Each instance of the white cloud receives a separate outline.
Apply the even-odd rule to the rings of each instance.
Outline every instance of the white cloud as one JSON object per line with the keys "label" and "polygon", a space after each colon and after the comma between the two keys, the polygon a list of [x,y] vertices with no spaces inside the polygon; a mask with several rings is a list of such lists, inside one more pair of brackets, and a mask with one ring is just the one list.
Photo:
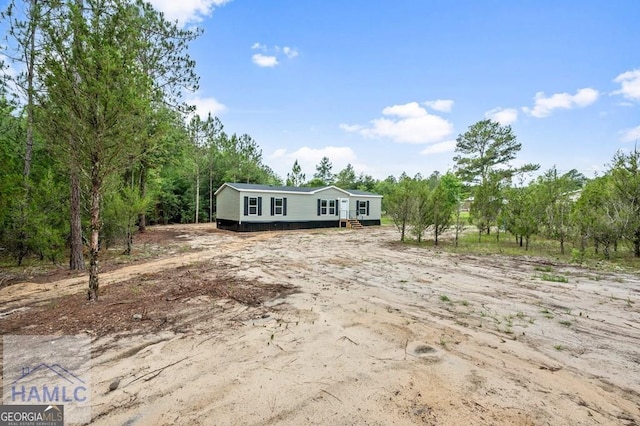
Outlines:
{"label": "white cloud", "polygon": [[298,52],[296,49],[286,46],[282,48],[283,53],[288,57],[291,58],[298,56]]}
{"label": "white cloud", "polygon": [[532,109],[526,107],[522,108],[524,112],[534,117],[539,118],[545,117],[550,115],[554,109],[570,109],[589,106],[594,103],[599,97],[599,91],[589,88],[584,88],[578,90],[574,96],[568,93],[562,93],[554,94],[547,98],[542,91],[535,94],[535,103]]}
{"label": "white cloud", "polygon": [[640,101],[640,69],[635,69],[637,70],[628,71],[621,74],[616,77],[613,81],[621,84],[621,89],[613,92],[613,94],[619,94],[628,99],[636,101]]}
{"label": "white cloud", "polygon": [[640,126],[630,129],[626,129],[620,132],[621,134],[621,139],[619,139],[623,142],[636,142],[640,141]]}
{"label": "white cloud", "polygon": [[196,95],[186,100],[187,103],[196,107],[195,113],[199,115],[204,119],[210,112],[213,117],[227,110],[226,106],[216,100],[212,97],[201,97],[196,94]]}
{"label": "white cloud", "polygon": [[215,7],[222,6],[232,0],[149,0],[150,3],[158,10],[164,13],[166,18],[172,21],[176,20],[183,25],[190,22],[200,22],[206,17],[210,16]]}
{"label": "white cloud", "polygon": [[454,152],[456,145],[456,140],[447,140],[449,141],[440,142],[429,146],[419,153],[423,155],[434,154],[449,152]]}
{"label": "white cloud", "polygon": [[279,59],[285,58],[292,59],[300,55],[297,49],[287,46],[282,47],[275,45],[277,46],[270,47],[264,44],[256,42],[251,47],[252,50],[259,50],[263,52],[252,55],[252,61],[257,65],[261,67],[274,67],[280,64]]}
{"label": "white cloud", "polygon": [[436,111],[443,112],[451,112],[454,102],[453,100],[443,100],[439,99],[437,100],[424,102],[424,105]]}
{"label": "white cloud", "polygon": [[430,114],[415,101],[407,104],[395,105],[384,108],[382,112],[386,117],[377,118],[371,121],[371,127],[364,126],[343,124],[339,126],[344,130],[350,132],[357,132],[363,136],[375,138],[380,137],[389,138],[396,142],[413,143],[417,144],[438,142],[453,133],[453,125],[448,121],[437,115]]}
{"label": "white cloud", "polygon": [[269,158],[274,159],[278,159],[286,156],[287,152],[288,151],[284,148],[280,148],[273,152],[269,157]]}
{"label": "white cloud", "polygon": [[388,115],[395,116],[403,118],[414,118],[423,116],[426,114],[428,114],[424,108],[420,107],[417,102],[411,102],[411,103],[400,105],[392,105],[394,106],[384,108],[382,112],[384,115]]}
{"label": "white cloud", "polygon": [[502,125],[509,125],[517,121],[518,115],[518,110],[511,108],[502,108],[498,107],[486,112],[484,117],[494,121],[498,122]]}
{"label": "white cloud", "polygon": [[364,127],[360,125],[351,125],[342,123],[342,124],[339,125],[340,128],[348,132],[356,132],[362,129]]}
{"label": "white cloud", "polygon": [[265,55],[258,53],[259,54],[254,54],[252,57],[252,61],[257,65],[260,67],[274,67],[278,65],[278,61],[276,57],[275,56],[271,56]]}

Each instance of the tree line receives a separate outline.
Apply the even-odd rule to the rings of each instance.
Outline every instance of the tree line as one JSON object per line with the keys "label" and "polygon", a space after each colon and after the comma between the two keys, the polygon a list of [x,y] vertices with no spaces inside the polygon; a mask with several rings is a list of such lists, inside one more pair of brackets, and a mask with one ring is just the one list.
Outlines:
{"label": "tree line", "polygon": [[20,264],[30,255],[57,263],[68,258],[70,269],[90,269],[89,299],[97,299],[100,250],[122,241],[125,253],[131,253],[134,234],[153,224],[213,221],[215,217],[215,190],[225,181],[297,186],[335,185],[342,188],[367,190],[383,195],[383,208],[399,229],[402,241],[408,236],[420,241],[432,234],[435,242],[446,229],[460,230],[467,223],[459,208],[466,199],[470,202],[469,220],[481,232],[511,232],[525,247],[532,235],[544,235],[558,240],[562,251],[566,242],[575,241],[582,250],[591,243],[607,257],[621,242],[630,244],[635,255],[640,257],[640,182],[637,151],[616,154],[605,174],[591,180],[574,171],[561,175],[554,168],[528,183],[525,176],[539,169],[537,165],[510,167],[521,147],[511,128],[486,119],[475,124],[457,138],[455,169],[443,174],[435,173],[428,177],[403,175],[380,180],[355,171],[351,164],[334,174],[331,160],[325,156],[316,166],[315,173],[307,179],[297,160],[284,180],[266,164],[258,143],[249,134],[227,134],[221,121],[213,116],[200,117],[184,100],[184,93],[196,91],[199,81],[188,45],[202,33],[197,28],[182,29],[142,0],[11,0],[1,16],[7,27],[1,52],[4,58],[0,95],[0,251]]}
{"label": "tree line", "polygon": [[483,120],[474,124],[456,139],[455,169],[442,176],[437,171],[426,179],[419,175],[412,178],[404,174],[396,181],[392,176],[385,181],[386,186],[376,186],[385,196],[385,208],[398,228],[402,241],[409,232],[419,242],[427,231],[432,232],[435,245],[443,231],[454,228],[456,245],[459,231],[466,221],[460,219],[462,208],[468,213],[468,222],[476,227],[479,241],[483,233],[494,233],[497,240],[507,231],[527,251],[532,236],[539,236],[557,241],[561,255],[565,253],[567,243],[571,243],[582,257],[589,246],[606,258],[622,244],[629,247],[634,257],[640,257],[640,152],[636,147],[628,153],[620,151],[616,153],[602,175],[590,179],[573,169],[561,175],[555,166],[531,180],[531,174],[540,168],[535,164],[526,164],[517,168],[509,165],[521,148],[511,127],[489,120]]}
{"label": "tree line", "polygon": [[[199,29],[182,29],[142,0],[12,0],[1,15],[6,27],[2,53],[5,58],[0,89],[0,248],[20,265],[28,255],[57,262],[68,252],[70,269],[89,269],[89,299],[97,299],[100,250],[119,239],[125,241],[126,252],[130,252],[133,232],[144,230],[148,223],[190,222],[213,218],[212,191],[225,180],[266,182],[280,180],[263,162],[261,149],[249,135],[226,134],[219,120],[210,116],[203,119],[194,113],[194,108],[184,102],[183,92],[198,90],[198,77],[194,71],[195,63],[188,53],[189,44],[200,35]],[[209,195],[209,209],[202,201]]]}

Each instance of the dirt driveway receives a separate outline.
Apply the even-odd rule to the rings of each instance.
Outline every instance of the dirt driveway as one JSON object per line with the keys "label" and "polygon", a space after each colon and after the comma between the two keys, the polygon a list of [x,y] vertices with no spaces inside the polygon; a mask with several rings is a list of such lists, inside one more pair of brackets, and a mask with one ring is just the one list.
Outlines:
{"label": "dirt driveway", "polygon": [[[439,250],[402,246],[393,227],[374,227],[358,231],[337,229],[251,234],[212,232],[206,225],[171,227],[179,244],[191,246],[168,257],[117,269],[103,275],[103,299],[96,305],[84,301],[86,277],[67,278],[43,284],[16,284],[0,290],[0,330],[4,333],[28,333],[43,316],[57,315],[62,325],[50,327],[49,332],[90,334],[93,339],[93,418],[95,424],[158,425],[162,424],[217,425],[311,424],[350,425],[432,424],[437,425],[569,425],[640,424],[640,276],[587,270],[568,265],[553,265],[540,259],[446,254]],[[568,282],[542,281],[542,274],[562,275]],[[119,377],[120,385],[110,393],[109,385]],[[151,228],[149,233],[160,232],[166,228]]]}

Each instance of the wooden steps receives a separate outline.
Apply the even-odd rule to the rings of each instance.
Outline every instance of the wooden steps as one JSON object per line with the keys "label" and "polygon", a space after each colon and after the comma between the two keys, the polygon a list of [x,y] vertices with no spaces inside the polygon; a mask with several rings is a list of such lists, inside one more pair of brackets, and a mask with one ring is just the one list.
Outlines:
{"label": "wooden steps", "polygon": [[362,229],[365,227],[356,219],[348,219],[348,227],[354,229]]}

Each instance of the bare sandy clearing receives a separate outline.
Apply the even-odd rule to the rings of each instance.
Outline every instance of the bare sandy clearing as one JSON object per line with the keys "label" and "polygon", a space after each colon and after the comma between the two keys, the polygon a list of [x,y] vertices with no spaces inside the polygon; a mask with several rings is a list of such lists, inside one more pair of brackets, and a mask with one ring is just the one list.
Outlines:
{"label": "bare sandy clearing", "polygon": [[[398,238],[392,227],[370,228],[361,231],[329,230],[255,234],[205,233],[185,225],[185,240],[200,251],[193,253],[177,253],[170,258],[114,270],[103,282],[126,286],[169,283],[174,270],[177,283],[191,282],[185,271],[195,275],[192,282],[208,282],[221,275],[262,288],[295,288],[297,292],[265,293],[256,303],[207,291],[185,295],[159,327],[153,321],[131,322],[131,328],[94,337],[93,412],[95,424],[293,424],[530,424],[535,425],[640,424],[640,278],[636,275],[597,273],[566,265],[554,265],[553,270],[569,279],[567,283],[541,281],[538,260],[490,256],[466,256],[392,244]],[[75,279],[46,284],[48,292],[34,284],[14,285],[0,290],[1,311],[47,302],[57,296],[84,292],[85,281]],[[114,392],[106,392],[115,377],[121,377],[121,385]],[[0,320],[3,333],[7,324],[14,313]]]}

